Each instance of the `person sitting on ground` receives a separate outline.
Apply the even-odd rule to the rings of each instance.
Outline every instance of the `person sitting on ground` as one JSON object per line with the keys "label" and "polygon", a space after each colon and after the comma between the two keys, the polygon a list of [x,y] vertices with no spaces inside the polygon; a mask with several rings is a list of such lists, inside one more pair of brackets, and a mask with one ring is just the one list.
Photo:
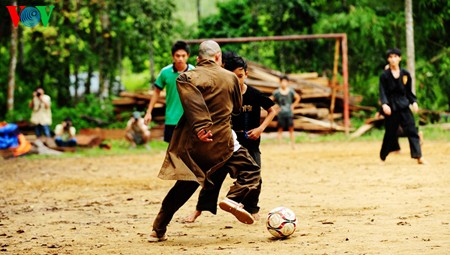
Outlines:
{"label": "person sitting on ground", "polygon": [[130,142],[131,146],[131,148],[136,148],[137,145],[143,145],[147,146],[147,143],[150,139],[150,132],[147,125],[144,123],[144,119],[141,117],[141,113],[137,111],[136,111],[134,112],[133,112],[132,116],[127,123],[126,129],[125,132],[126,132],[125,136],[126,140]]}
{"label": "person sitting on ground", "polygon": [[73,125],[72,121],[70,117],[66,117],[64,121],[57,125],[56,126],[54,131],[55,133],[55,142],[57,146],[62,147],[73,147],[77,146],[77,141],[75,137],[76,132],[76,128]]}

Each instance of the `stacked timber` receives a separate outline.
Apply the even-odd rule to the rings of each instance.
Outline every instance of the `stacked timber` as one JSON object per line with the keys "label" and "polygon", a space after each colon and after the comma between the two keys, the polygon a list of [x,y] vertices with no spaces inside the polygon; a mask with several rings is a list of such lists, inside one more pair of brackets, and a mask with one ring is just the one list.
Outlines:
{"label": "stacked timber", "polygon": [[[343,124],[343,91],[341,86],[332,84],[330,80],[326,77],[319,76],[317,72],[308,73],[288,74],[290,80],[289,84],[301,97],[300,104],[294,109],[294,129],[313,132],[324,132],[345,131]],[[283,73],[263,66],[259,64],[249,61],[248,64],[248,77],[245,83],[261,91],[265,95],[270,96],[279,86],[279,78]],[[120,93],[120,98],[113,100],[117,116],[123,115],[121,113],[125,111],[130,113],[135,110],[145,111],[154,91],[150,90],[136,93],[124,92]],[[163,90],[153,112],[153,119],[157,124],[162,125],[164,121],[165,95]],[[361,103],[362,97],[354,96],[350,98],[350,110],[354,109],[356,104]],[[277,125],[276,117],[268,127],[268,131],[275,130]],[[262,119],[267,113],[263,111]]]}

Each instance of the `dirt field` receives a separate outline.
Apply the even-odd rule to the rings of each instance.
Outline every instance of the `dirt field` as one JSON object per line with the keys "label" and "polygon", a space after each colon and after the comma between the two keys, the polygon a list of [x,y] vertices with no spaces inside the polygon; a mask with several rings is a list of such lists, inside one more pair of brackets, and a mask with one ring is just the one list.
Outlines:
{"label": "dirt field", "polygon": [[[161,201],[173,182],[159,180],[156,176],[165,153],[151,152],[145,154],[96,157],[53,158],[34,160],[24,158],[0,161],[0,254],[184,254],[188,255],[211,254],[389,254],[450,254],[450,176],[449,165],[450,143],[425,141],[423,151],[430,165],[419,165],[409,157],[407,140],[402,138],[401,143],[403,150],[400,154],[390,155],[383,166],[377,158],[381,142],[335,142],[298,144],[296,150],[291,150],[289,146],[268,143],[262,146],[263,188],[260,203],[262,216],[276,206],[286,206],[295,211],[299,222],[296,233],[288,240],[273,240],[267,230],[263,220],[252,225],[240,224],[232,215],[220,210],[216,216],[205,213],[193,224],[183,224],[180,220],[194,209],[197,194],[177,213],[168,230],[169,241],[158,243],[149,243],[145,240]],[[232,180],[228,180],[223,187],[221,198],[225,194]]]}

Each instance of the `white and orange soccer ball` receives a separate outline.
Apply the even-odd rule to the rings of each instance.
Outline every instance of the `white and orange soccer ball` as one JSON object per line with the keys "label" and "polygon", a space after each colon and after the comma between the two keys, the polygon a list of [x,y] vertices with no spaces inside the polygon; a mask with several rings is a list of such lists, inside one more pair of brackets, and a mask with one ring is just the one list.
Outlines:
{"label": "white and orange soccer ball", "polygon": [[275,237],[280,239],[289,237],[291,235],[296,231],[297,221],[295,213],[291,209],[284,207],[277,207],[270,211],[268,214],[266,222],[266,226],[269,232]]}

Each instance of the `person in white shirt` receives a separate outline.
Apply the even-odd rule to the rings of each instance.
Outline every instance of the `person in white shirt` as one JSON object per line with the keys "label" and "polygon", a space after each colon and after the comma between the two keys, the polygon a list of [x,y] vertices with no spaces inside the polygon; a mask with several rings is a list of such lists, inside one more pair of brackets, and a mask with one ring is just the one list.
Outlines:
{"label": "person in white shirt", "polygon": [[51,100],[50,96],[46,95],[42,87],[38,87],[33,93],[33,99],[30,101],[29,106],[32,110],[30,122],[35,126],[35,135],[39,138],[43,135],[46,137],[51,137],[50,126],[52,123]]}
{"label": "person in white shirt", "polygon": [[73,147],[77,146],[77,141],[75,137],[76,132],[76,128],[73,126],[71,118],[67,117],[68,118],[65,118],[63,122],[57,125],[56,126],[54,131],[55,133],[55,143],[60,147]]}

